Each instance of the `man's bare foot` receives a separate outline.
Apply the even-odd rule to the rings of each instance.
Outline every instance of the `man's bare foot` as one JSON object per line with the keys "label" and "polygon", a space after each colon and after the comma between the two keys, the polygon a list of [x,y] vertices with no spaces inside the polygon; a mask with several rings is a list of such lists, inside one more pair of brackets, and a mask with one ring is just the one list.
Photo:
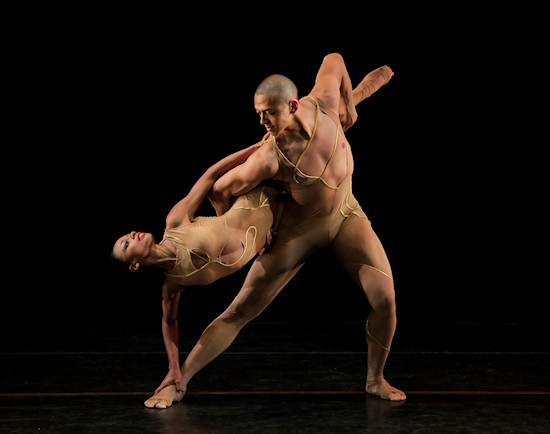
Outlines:
{"label": "man's bare foot", "polygon": [[177,392],[175,385],[169,385],[143,403],[148,408],[155,408],[164,409],[171,406],[174,402],[178,402],[182,400],[185,392],[181,391]]}
{"label": "man's bare foot", "polygon": [[367,379],[366,392],[370,394],[378,397],[382,399],[393,401],[401,401],[406,400],[406,396],[404,392],[392,386],[383,378],[380,379],[368,380]]}

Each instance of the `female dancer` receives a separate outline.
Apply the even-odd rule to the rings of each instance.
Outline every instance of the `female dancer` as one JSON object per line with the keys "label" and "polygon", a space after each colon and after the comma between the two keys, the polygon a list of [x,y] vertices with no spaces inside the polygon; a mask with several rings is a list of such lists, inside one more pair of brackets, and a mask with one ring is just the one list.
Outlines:
{"label": "female dancer", "polygon": [[233,167],[241,163],[257,149],[260,143],[231,155],[209,168],[193,187],[187,196],[172,208],[166,219],[166,227],[163,240],[157,245],[152,234],[134,231],[119,238],[115,243],[113,249],[113,257],[121,261],[130,263],[130,271],[136,271],[143,266],[151,266],[160,268],[165,272],[166,284],[172,289],[179,288],[178,292],[185,287],[207,285],[222,277],[236,272],[265,247],[270,237],[270,230],[274,220],[275,200],[280,192],[276,188],[266,185],[259,186],[248,193],[237,198],[227,212],[217,217],[198,217],[194,215],[210,191],[216,179]]}
{"label": "female dancer", "polygon": [[179,365],[177,310],[181,291],[186,287],[207,285],[240,269],[257,254],[261,254],[270,240],[270,230],[282,211],[281,202],[276,200],[281,192],[273,187],[266,185],[259,186],[248,193],[237,198],[227,212],[218,217],[197,217],[195,214],[211,189],[216,179],[235,166],[245,161],[264,141],[228,156],[208,169],[192,188],[187,196],[175,205],[167,216],[165,233],[162,241],[156,244],[152,234],[143,232],[132,232],[121,237],[115,242],[112,253],[114,258],[130,264],[130,270],[135,271],[144,266],[158,267],[164,271],[165,277],[162,289],[163,299],[163,309],[162,332],[169,360],[169,372],[158,391],[170,383],[179,382]]}

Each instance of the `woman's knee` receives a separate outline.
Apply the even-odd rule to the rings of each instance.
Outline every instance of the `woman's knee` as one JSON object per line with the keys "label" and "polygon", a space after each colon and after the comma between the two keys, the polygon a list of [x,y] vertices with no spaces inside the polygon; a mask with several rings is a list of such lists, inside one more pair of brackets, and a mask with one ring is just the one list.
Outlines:
{"label": "woman's knee", "polygon": [[251,306],[241,303],[232,303],[221,316],[221,319],[226,322],[242,327],[252,320],[258,316],[261,312]]}

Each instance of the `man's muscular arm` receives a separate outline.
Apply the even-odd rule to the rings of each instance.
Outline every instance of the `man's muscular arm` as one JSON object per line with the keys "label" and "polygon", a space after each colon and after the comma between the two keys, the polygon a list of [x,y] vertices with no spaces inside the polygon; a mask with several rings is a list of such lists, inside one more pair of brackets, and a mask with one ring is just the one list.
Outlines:
{"label": "man's muscular arm", "polygon": [[350,78],[342,56],[337,53],[331,53],[324,58],[317,75],[314,87],[310,94],[316,97],[328,108],[337,114],[340,110],[340,119],[344,131],[351,127],[357,119],[357,114],[353,97],[353,90]]}
{"label": "man's muscular arm", "polygon": [[236,152],[224,158],[210,167],[199,179],[184,198],[174,206],[168,215],[166,221],[166,227],[170,228],[178,226],[187,221],[193,221],[196,213],[211,189],[217,179],[225,173],[236,166],[243,163],[246,159],[260,147],[263,142],[258,143],[242,150]]}
{"label": "man's muscular arm", "polygon": [[272,147],[267,145],[263,145],[242,164],[229,171],[215,182],[210,193],[209,198],[216,211],[218,216],[226,212],[231,206],[231,199],[249,192],[264,180],[273,178],[278,171],[279,167],[276,155]]}

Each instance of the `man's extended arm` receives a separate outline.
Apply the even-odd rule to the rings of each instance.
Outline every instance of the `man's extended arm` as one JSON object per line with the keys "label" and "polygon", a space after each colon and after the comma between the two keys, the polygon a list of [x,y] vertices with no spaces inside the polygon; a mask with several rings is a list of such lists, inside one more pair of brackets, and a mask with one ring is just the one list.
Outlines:
{"label": "man's extended arm", "polygon": [[261,141],[256,144],[232,154],[224,158],[210,167],[199,179],[190,190],[187,196],[175,205],[167,216],[167,227],[177,227],[185,221],[193,221],[195,214],[208,194],[217,179],[228,171],[246,161],[261,145],[264,141]]}
{"label": "man's extended arm", "polygon": [[244,163],[228,172],[216,181],[210,193],[209,198],[215,209],[218,216],[226,212],[230,207],[232,198],[245,194],[251,190],[264,180],[273,178],[278,171],[279,167],[277,158],[272,146],[261,146],[258,150],[251,155]]}

